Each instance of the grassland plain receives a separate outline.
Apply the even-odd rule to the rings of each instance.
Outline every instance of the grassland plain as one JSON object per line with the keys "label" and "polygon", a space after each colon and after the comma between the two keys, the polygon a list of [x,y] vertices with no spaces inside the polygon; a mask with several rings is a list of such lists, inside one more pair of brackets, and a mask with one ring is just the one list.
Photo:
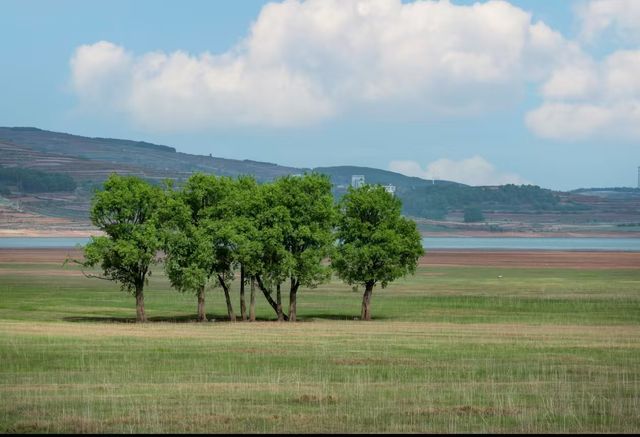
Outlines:
{"label": "grassland plain", "polygon": [[9,262],[0,256],[0,432],[566,432],[640,432],[640,268],[591,269],[540,267],[431,266],[427,256],[414,276],[398,281],[384,290],[374,289],[372,323],[353,320],[359,315],[361,294],[336,280],[313,290],[302,290],[299,299],[299,324],[277,323],[270,307],[258,296],[258,322],[227,323],[223,294],[218,288],[208,293],[209,324],[195,323],[196,297],[173,291],[159,268],[154,272],[146,292],[146,307],[151,323],[135,325],[135,302],[113,283],[83,277],[77,269],[39,257],[37,262]]}

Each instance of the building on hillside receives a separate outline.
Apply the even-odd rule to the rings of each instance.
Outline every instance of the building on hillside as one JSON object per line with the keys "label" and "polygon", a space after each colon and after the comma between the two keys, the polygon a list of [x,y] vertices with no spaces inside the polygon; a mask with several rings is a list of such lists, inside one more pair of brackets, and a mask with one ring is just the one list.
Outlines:
{"label": "building on hillside", "polygon": [[390,185],[385,185],[382,187],[386,190],[385,191],[389,193],[393,196],[395,195],[396,188],[394,185],[388,184]]}
{"label": "building on hillside", "polygon": [[351,186],[356,189],[361,187],[365,185],[365,179],[364,175],[352,175],[351,182]]}

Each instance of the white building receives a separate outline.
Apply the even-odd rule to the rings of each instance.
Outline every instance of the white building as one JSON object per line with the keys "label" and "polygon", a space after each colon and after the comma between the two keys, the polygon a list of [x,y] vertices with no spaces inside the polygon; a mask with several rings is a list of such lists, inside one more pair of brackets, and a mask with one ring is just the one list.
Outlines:
{"label": "white building", "polygon": [[396,186],[389,184],[382,187],[386,190],[385,191],[389,193],[393,196],[395,195],[396,187]]}
{"label": "white building", "polygon": [[351,184],[352,187],[357,189],[365,185],[365,179],[364,175],[352,175]]}

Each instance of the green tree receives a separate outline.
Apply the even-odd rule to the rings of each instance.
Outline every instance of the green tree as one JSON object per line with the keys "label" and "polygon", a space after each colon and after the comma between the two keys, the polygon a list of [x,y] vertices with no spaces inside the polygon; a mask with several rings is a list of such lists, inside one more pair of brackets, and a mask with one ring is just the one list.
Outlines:
{"label": "green tree", "polygon": [[187,208],[190,224],[185,228],[192,241],[188,243],[193,251],[182,266],[190,268],[184,273],[193,272],[198,279],[197,285],[201,287],[210,278],[214,278],[224,291],[228,315],[231,322],[236,320],[230,296],[230,284],[234,277],[234,267],[236,259],[236,251],[242,237],[238,235],[233,208],[235,192],[234,181],[227,177],[220,177],[196,173],[189,178],[183,189],[181,197]]}
{"label": "green tree", "polygon": [[[288,278],[294,263],[293,257],[285,245],[285,236],[292,232],[291,214],[288,208],[282,204],[282,200],[280,190],[274,183],[261,185],[260,189],[264,208],[256,215],[257,239],[260,245],[261,252],[253,263],[257,267],[255,278],[266,299],[274,309],[279,321],[288,320],[288,316],[284,313],[282,305],[281,284]],[[276,300],[272,300],[275,288]]]}
{"label": "green tree", "polygon": [[419,258],[423,253],[420,235],[414,222],[401,216],[401,201],[385,191],[383,187],[367,185],[358,189],[351,189],[339,202],[340,217],[337,229],[338,247],[335,255],[332,260],[332,265],[340,278],[351,285],[357,284],[365,287],[362,304],[361,319],[371,320],[371,297],[374,286],[379,282],[383,289],[390,282],[409,273],[414,273]]}
{"label": "green tree", "polygon": [[283,206],[288,212],[287,218],[288,222],[283,228],[283,239],[285,250],[289,253],[292,264],[289,273],[290,290],[289,297],[289,321],[296,321],[297,315],[297,293],[301,285],[306,287],[315,288],[318,284],[328,281],[331,276],[331,268],[327,265],[322,265],[322,261],[331,255],[335,238],[333,231],[336,218],[336,212],[331,191],[331,182],[329,176],[313,173],[300,176],[289,176],[278,179],[274,185],[278,204]]}
{"label": "green tree", "polygon": [[136,295],[136,320],[141,323],[146,321],[144,305],[144,287],[151,272],[150,268],[157,260],[156,256],[161,244],[157,213],[163,200],[163,194],[160,188],[154,187],[137,177],[112,174],[104,184],[104,189],[93,196],[90,215],[92,223],[107,235],[93,238],[84,248],[84,260],[81,264],[88,268],[99,265],[103,271],[101,278],[118,282],[122,289]]}
{"label": "green tree", "polygon": [[255,322],[255,276],[262,270],[262,244],[259,237],[257,216],[265,209],[265,205],[261,190],[254,177],[250,176],[239,176],[236,182],[236,193],[233,198],[234,203],[233,208],[235,217],[234,221],[239,243],[237,247],[236,256],[237,261],[240,265],[240,298],[241,316],[243,320],[247,319],[245,296],[245,286],[249,281],[250,287],[250,298],[248,319]]}
{"label": "green tree", "polygon": [[205,296],[205,288],[214,274],[212,269],[214,256],[213,243],[204,229],[203,222],[205,218],[202,212],[207,206],[207,200],[199,186],[207,180],[197,175],[188,180],[182,191],[170,191],[160,215],[163,226],[163,247],[165,254],[164,264],[166,273],[173,287],[182,292],[194,292],[197,297],[197,321],[206,321]]}
{"label": "green tree", "polygon": [[485,219],[481,209],[477,207],[468,207],[464,209],[464,222],[466,223],[483,222]]}

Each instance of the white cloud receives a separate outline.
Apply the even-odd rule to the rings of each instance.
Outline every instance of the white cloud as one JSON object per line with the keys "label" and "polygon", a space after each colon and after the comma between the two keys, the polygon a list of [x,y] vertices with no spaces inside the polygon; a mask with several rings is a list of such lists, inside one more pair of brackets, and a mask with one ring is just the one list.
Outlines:
{"label": "white cloud", "polygon": [[544,78],[559,59],[566,60],[581,54],[579,49],[543,23],[532,23],[530,14],[504,1],[496,0],[464,6],[444,1],[422,1],[404,4],[399,0],[288,0],[265,5],[246,37],[240,44],[221,54],[204,53],[196,55],[180,51],[171,53],[157,52],[133,55],[124,48],[105,41],[79,47],[71,60],[72,84],[82,104],[107,107],[123,111],[141,126],[153,129],[180,130],[202,129],[225,124],[283,126],[318,122],[345,112],[371,107],[384,107],[389,103],[404,105],[408,111],[420,113],[462,114],[482,111],[511,101],[525,82]]}
{"label": "white cloud", "polygon": [[578,8],[578,16],[581,28],[580,35],[583,40],[590,42],[607,32],[611,32],[623,41],[634,42],[640,41],[640,2],[637,0],[592,0],[584,4],[581,4]]}
{"label": "white cloud", "polygon": [[554,72],[549,79],[542,87],[542,94],[547,98],[540,107],[528,113],[526,117],[526,123],[533,132],[542,137],[561,140],[586,140],[596,138],[612,138],[636,140],[640,139],[640,51],[621,50],[613,53],[599,64],[593,62],[576,66],[566,66]]}
{"label": "white cloud", "polygon": [[111,108],[120,105],[129,92],[129,77],[133,63],[133,57],[121,47],[106,41],[101,41],[91,45],[83,45],[77,48],[73,57],[70,62],[72,71],[72,85],[82,102],[99,106],[105,104]]}
{"label": "white cloud", "polygon": [[497,171],[492,164],[480,156],[476,156],[458,161],[446,159],[439,159],[430,163],[423,169],[419,163],[415,161],[392,161],[389,165],[389,170],[409,176],[419,177],[425,179],[435,179],[452,181],[477,186],[512,184],[527,184],[529,183],[518,175],[513,173],[504,173]]}
{"label": "white cloud", "polygon": [[545,98],[578,98],[588,96],[594,93],[597,86],[598,79],[592,63],[582,62],[582,65],[565,65],[553,71],[550,77],[542,86],[541,93]]}

